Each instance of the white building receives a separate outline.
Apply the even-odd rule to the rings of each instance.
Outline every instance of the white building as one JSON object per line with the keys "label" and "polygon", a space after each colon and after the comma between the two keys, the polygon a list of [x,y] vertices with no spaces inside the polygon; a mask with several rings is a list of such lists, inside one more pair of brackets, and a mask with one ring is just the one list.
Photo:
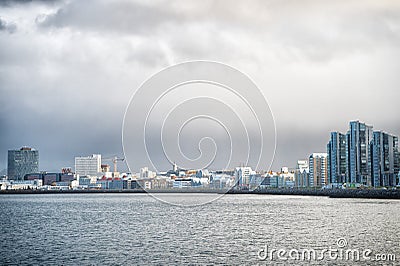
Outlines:
{"label": "white building", "polygon": [[281,167],[281,173],[285,174],[288,173],[289,173],[289,168],[284,166],[285,167]]}
{"label": "white building", "polygon": [[173,188],[188,188],[192,186],[192,182],[190,180],[182,179],[177,179],[173,181]]}
{"label": "white building", "polygon": [[93,154],[92,156],[80,157],[75,157],[75,173],[80,175],[81,176],[85,176],[89,175],[93,176],[97,176],[100,171],[101,173],[101,155],[99,154]]}
{"label": "white building", "polygon": [[298,160],[297,162],[297,166],[295,172],[295,186],[298,187],[308,187],[309,185],[309,165],[307,160]]}
{"label": "white building", "polygon": [[309,165],[307,160],[299,160],[297,161],[297,165],[296,169],[300,170],[301,171],[309,169]]}
{"label": "white building", "polygon": [[3,190],[11,190],[30,189],[37,189],[42,187],[43,183],[41,179],[36,179],[34,180],[10,180],[12,181],[5,180],[0,182],[0,189]]}
{"label": "white building", "polygon": [[140,169],[140,178],[154,178],[156,176],[156,172],[154,172],[148,169],[148,167],[144,167]]}
{"label": "white building", "polygon": [[243,187],[243,186],[247,187],[250,183],[250,177],[253,173],[254,175],[252,168],[250,167],[236,167],[235,170],[234,174],[235,178],[235,183],[239,186]]}

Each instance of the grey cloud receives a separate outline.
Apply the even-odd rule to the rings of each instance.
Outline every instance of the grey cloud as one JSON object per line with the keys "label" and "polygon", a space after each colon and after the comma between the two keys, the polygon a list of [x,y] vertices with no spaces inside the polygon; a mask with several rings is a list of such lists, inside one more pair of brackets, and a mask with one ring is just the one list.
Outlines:
{"label": "grey cloud", "polygon": [[9,33],[14,33],[17,29],[17,27],[15,23],[6,21],[4,18],[0,17],[0,31],[5,31]]}
{"label": "grey cloud", "polygon": [[[178,49],[180,54],[197,57],[212,53],[215,49],[222,53],[227,49],[218,49],[220,43],[233,42],[233,37],[246,35],[253,37],[253,42],[268,46],[271,41],[278,45],[273,48],[281,54],[286,54],[286,59],[293,61],[308,60],[318,62],[328,61],[358,53],[367,53],[382,46],[399,44],[400,4],[379,5],[367,1],[361,9],[358,1],[352,1],[345,3],[325,3],[313,1],[298,2],[288,1],[266,1],[238,2],[234,4],[226,1],[206,1],[202,2],[184,1],[160,2],[149,4],[127,1],[117,1],[113,2],[103,1],[73,1],[62,6],[54,14],[45,14],[38,17],[37,24],[43,27],[64,27],[97,31],[115,32],[145,36],[154,36],[164,38],[172,48]],[[204,38],[197,38],[197,32],[202,32]],[[234,51],[226,52],[231,55]],[[244,51],[251,55],[251,51]]]}
{"label": "grey cloud", "polygon": [[[121,154],[121,129],[122,119],[129,97],[143,81],[166,66],[183,61],[198,59],[207,59],[227,63],[244,72],[254,79],[268,99],[275,116],[278,133],[278,143],[274,170],[283,165],[294,166],[297,159],[305,158],[312,152],[324,151],[331,130],[347,131],[348,120],[359,119],[396,135],[400,133],[398,113],[400,54],[400,4],[393,1],[322,1],[246,1],[233,3],[229,1],[160,1],[156,2],[102,1],[3,1],[0,8],[7,16],[0,19],[0,170],[6,167],[6,150],[29,144],[41,151],[41,169],[56,170],[63,166],[72,166],[74,156],[94,153]],[[19,27],[11,36],[8,27],[12,22]],[[136,170],[143,165],[134,165]]]}
{"label": "grey cloud", "polygon": [[4,0],[0,1],[0,6],[7,7],[18,5],[27,4],[43,3],[46,4],[54,4],[55,2],[59,2],[62,0]]}
{"label": "grey cloud", "polygon": [[44,14],[37,17],[37,24],[43,27],[71,27],[80,28],[97,31],[126,32],[135,33],[139,32],[143,34],[152,34],[152,30],[157,26],[172,20],[176,20],[179,15],[168,9],[161,6],[150,6],[131,1],[93,1],[73,1],[61,7],[54,14]]}

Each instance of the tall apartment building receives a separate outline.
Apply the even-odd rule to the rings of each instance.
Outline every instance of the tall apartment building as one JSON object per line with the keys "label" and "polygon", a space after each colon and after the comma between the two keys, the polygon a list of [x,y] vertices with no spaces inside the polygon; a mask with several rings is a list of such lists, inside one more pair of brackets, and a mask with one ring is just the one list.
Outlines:
{"label": "tall apartment building", "polygon": [[348,178],[348,139],[347,135],[339,132],[331,132],[330,140],[327,146],[327,156],[328,154],[327,161],[328,161],[327,165],[328,179],[329,183],[334,184],[342,184],[347,182]]}
{"label": "tall apartment building", "polygon": [[327,146],[328,162],[327,166],[328,170],[328,181],[333,184],[354,183],[377,187],[384,186],[394,186],[400,183],[399,179],[400,157],[398,147],[398,137],[381,131],[373,131],[372,127],[358,121],[351,121],[349,130],[346,135],[336,132],[332,132],[330,140]]}
{"label": "tall apartment building", "polygon": [[101,172],[101,155],[99,154],[93,154],[92,156],[76,157],[75,158],[75,173],[81,176],[88,176],[86,175],[95,176],[100,172]]}
{"label": "tall apartment building", "polygon": [[372,185],[371,164],[371,155],[370,144],[372,140],[373,135],[372,126],[367,125],[358,121],[350,121],[350,128],[347,134],[349,147],[348,151],[349,175],[349,181],[352,183],[358,183],[370,186]]}
{"label": "tall apartment building", "polygon": [[381,131],[375,131],[373,134],[373,139],[371,143],[372,159],[372,186],[376,187],[385,186],[396,186],[398,182],[399,164],[398,137],[392,135]]}
{"label": "tall apartment building", "polygon": [[39,151],[28,147],[23,147],[18,150],[8,150],[8,165],[7,172],[9,180],[23,180],[26,174],[35,173],[39,172]]}
{"label": "tall apartment building", "polygon": [[327,153],[314,153],[309,156],[309,186],[312,187],[320,187],[328,184],[327,160]]}

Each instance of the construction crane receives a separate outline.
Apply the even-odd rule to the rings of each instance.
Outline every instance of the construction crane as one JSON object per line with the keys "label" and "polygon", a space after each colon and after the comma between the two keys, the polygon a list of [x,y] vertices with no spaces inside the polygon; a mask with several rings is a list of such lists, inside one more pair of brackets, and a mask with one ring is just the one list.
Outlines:
{"label": "construction crane", "polygon": [[126,159],[122,158],[118,158],[116,155],[112,160],[112,161],[114,165],[114,173],[118,172],[117,171],[117,161],[123,161]]}
{"label": "construction crane", "polygon": [[117,171],[117,162],[119,161],[123,161],[126,159],[124,158],[119,158],[116,156],[112,156],[114,157],[107,157],[102,159],[105,160],[111,160],[113,163],[114,173],[118,172]]}

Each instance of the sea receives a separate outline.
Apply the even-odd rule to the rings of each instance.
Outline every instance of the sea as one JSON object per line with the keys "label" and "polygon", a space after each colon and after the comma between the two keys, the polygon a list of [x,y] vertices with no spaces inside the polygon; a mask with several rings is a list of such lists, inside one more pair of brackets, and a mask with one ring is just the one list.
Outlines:
{"label": "sea", "polygon": [[335,199],[326,197],[266,195],[222,195],[217,199],[214,194],[190,193],[151,194],[139,193],[72,194],[61,193],[55,194],[0,195],[0,265],[400,265],[400,200],[354,199]]}

